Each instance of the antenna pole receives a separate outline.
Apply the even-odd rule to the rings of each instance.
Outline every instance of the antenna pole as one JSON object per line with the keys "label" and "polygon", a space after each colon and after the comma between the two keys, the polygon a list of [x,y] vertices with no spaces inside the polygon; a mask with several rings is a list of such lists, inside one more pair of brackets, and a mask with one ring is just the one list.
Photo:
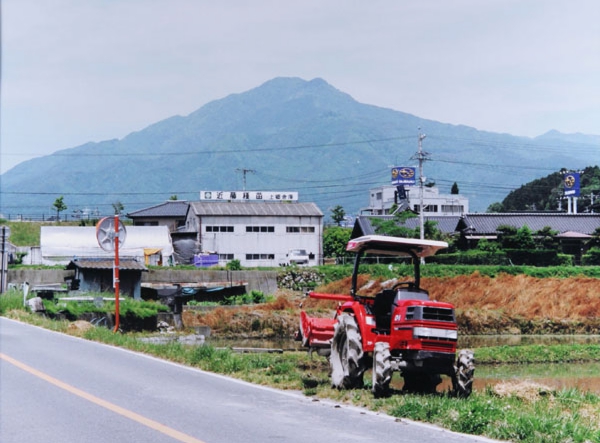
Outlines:
{"label": "antenna pole", "polygon": [[236,172],[242,172],[243,176],[243,191],[246,191],[246,177],[247,173],[255,173],[256,171],[252,169],[240,168],[236,168]]}

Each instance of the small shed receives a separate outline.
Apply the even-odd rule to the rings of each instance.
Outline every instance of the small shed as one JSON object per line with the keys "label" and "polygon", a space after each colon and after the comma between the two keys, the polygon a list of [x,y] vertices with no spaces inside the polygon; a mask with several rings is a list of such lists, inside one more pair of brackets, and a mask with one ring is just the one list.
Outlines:
{"label": "small shed", "polygon": [[[82,291],[97,292],[109,292],[113,291],[113,269],[114,261],[103,258],[82,258],[72,260],[66,267],[67,270],[74,270],[74,276],[71,285],[71,289],[78,289]],[[127,295],[136,299],[141,299],[141,280],[142,272],[148,272],[147,268],[141,263],[134,259],[129,258],[119,259],[119,271],[120,293]]]}

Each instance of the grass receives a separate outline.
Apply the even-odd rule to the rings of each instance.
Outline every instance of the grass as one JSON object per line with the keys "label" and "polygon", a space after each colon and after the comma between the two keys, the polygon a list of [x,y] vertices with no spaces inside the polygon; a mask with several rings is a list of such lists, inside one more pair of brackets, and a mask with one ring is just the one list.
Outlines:
{"label": "grass", "polygon": [[476,357],[478,364],[504,364],[508,363],[517,364],[552,363],[587,362],[593,361],[600,362],[600,344],[558,344],[556,345],[535,345],[513,346],[502,346],[478,348]]}

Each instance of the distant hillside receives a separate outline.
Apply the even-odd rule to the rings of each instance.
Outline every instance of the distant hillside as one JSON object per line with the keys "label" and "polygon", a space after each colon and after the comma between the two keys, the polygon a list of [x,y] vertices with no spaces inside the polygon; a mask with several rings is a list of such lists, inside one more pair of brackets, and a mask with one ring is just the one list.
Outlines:
{"label": "distant hillside", "polygon": [[427,136],[423,146],[432,160],[425,163],[425,176],[440,187],[441,193],[448,193],[456,181],[461,193],[469,198],[472,211],[483,212],[491,203],[500,201],[512,190],[529,181],[561,169],[600,163],[599,136],[565,135],[553,131],[534,139],[480,131],[470,127],[444,124],[401,112],[360,103],[321,79],[275,78],[252,90],[211,102],[187,116],[174,116],[118,140],[92,142],[21,163],[1,176],[0,212],[5,215],[52,213],[51,205],[62,194],[70,212],[77,209],[97,209],[104,214],[111,213],[113,203],[120,202],[128,212],[159,203],[176,194],[179,199],[198,200],[199,190],[240,190],[244,185],[242,170],[246,169],[247,190],[298,191],[302,201],[314,201],[328,217],[331,207],[341,205],[350,216],[368,205],[370,188],[390,183],[390,166],[417,165],[411,158],[417,150],[419,127]]}
{"label": "distant hillside", "polygon": [[[499,203],[493,204],[493,212],[532,211],[554,211],[567,209],[567,202],[563,199],[564,183],[564,177],[559,171],[532,181],[511,192]],[[580,195],[577,202],[577,213],[600,213],[600,166],[582,168],[580,176]]]}

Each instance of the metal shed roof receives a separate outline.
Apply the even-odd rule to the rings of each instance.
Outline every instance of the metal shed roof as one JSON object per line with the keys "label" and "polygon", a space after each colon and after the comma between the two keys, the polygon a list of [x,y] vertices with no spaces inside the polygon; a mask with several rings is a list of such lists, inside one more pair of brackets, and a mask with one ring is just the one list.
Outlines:
{"label": "metal shed roof", "polygon": [[[77,268],[82,269],[94,269],[109,270],[113,268],[113,260],[109,260],[102,258],[89,258],[85,259],[80,259],[72,260],[66,267],[66,269],[73,269]],[[129,271],[131,270],[148,271],[148,269],[141,263],[134,259],[125,259],[119,259],[119,270]]]}
{"label": "metal shed roof", "polygon": [[322,217],[323,214],[315,203],[287,203],[279,202],[275,203],[261,202],[191,202],[190,207],[197,216],[305,216]]}
{"label": "metal shed roof", "polygon": [[190,202],[173,200],[171,201],[167,201],[157,205],[127,214],[127,217],[131,218],[146,217],[179,217],[183,218],[186,217]]}

